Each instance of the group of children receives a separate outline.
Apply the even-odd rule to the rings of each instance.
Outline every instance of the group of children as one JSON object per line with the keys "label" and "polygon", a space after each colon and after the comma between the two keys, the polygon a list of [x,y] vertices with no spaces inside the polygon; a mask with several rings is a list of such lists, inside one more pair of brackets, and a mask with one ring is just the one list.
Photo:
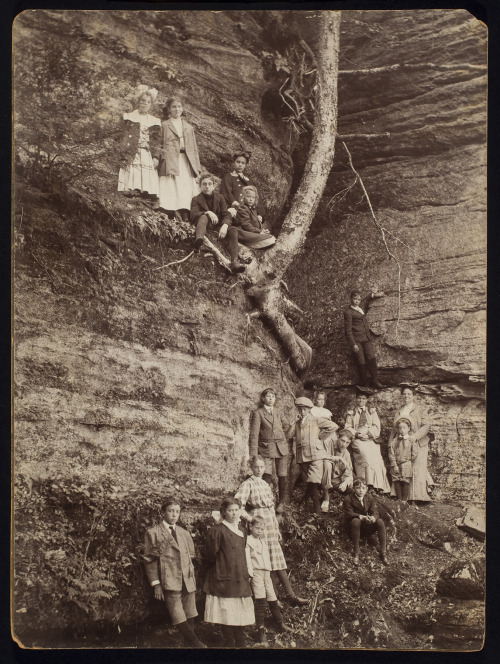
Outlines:
{"label": "group of children", "polygon": [[251,178],[244,173],[250,159],[250,153],[244,150],[233,154],[233,170],[224,176],[221,182],[221,193],[215,192],[215,177],[208,173],[202,173],[194,129],[185,119],[182,100],[177,97],[169,98],[164,108],[165,117],[163,121],[149,113],[157,97],[158,91],[140,85],[136,110],[123,114],[123,128],[121,142],[121,167],[119,173],[118,190],[129,196],[138,195],[155,200],[155,208],[186,221],[190,220],[195,226],[195,249],[199,251],[208,228],[220,225],[218,236],[222,239],[227,238],[227,245],[231,260],[230,267],[234,274],[245,270],[245,261],[238,256],[238,242],[253,249],[263,249],[273,245],[276,239],[266,227],[263,219],[265,212],[257,188]]}
{"label": "group of children", "polygon": [[[269,645],[264,624],[266,613],[269,607],[277,632],[290,631],[284,623],[271,574],[273,567],[272,556],[266,537],[266,518],[257,514],[248,520],[248,531],[240,523],[241,503],[238,498],[226,497],[220,507],[220,521],[209,530],[202,554],[203,569],[205,574],[203,589],[205,596],[204,622],[221,625],[223,647],[246,647],[245,627],[256,624],[258,631],[258,643],[265,648]],[[193,563],[195,552],[193,540],[188,531],[177,525],[181,507],[178,501],[173,498],[166,501],[162,507],[162,522],[146,532],[144,551],[146,573],[156,599],[164,601],[171,620],[183,637],[185,646],[200,648],[207,647],[199,638],[195,630],[194,618],[198,615],[195,598],[196,586]],[[306,604],[307,600],[296,597],[295,605]],[[258,475],[263,469],[263,463],[262,468],[253,466]]]}

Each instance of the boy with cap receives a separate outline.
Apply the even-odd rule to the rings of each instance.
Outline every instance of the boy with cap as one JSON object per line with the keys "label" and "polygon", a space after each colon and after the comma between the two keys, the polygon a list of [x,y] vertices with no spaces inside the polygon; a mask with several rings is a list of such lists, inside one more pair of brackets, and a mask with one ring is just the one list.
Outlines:
{"label": "boy with cap", "polygon": [[320,500],[320,490],[322,494],[323,461],[327,455],[327,445],[320,435],[332,433],[338,429],[338,425],[328,418],[320,417],[315,417],[310,413],[314,405],[312,401],[305,397],[299,397],[294,401],[299,411],[296,423],[290,428],[288,435],[293,436],[296,450],[296,461],[300,468],[301,473],[307,484],[305,499],[310,495],[312,496],[315,514],[321,515]]}
{"label": "boy with cap", "polygon": [[359,291],[352,291],[350,295],[351,301],[350,305],[344,310],[344,331],[347,340],[355,357],[359,369],[361,385],[367,386],[367,363],[369,368],[372,379],[372,383],[375,388],[381,389],[383,386],[378,379],[378,371],[374,347],[372,341],[372,335],[366,317],[367,310],[372,300],[384,296],[383,292],[373,293],[363,299]]}

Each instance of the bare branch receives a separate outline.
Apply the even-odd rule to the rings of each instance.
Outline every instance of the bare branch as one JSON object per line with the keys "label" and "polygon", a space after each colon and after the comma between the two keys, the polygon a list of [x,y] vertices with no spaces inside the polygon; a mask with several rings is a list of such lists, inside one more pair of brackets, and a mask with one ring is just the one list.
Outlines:
{"label": "bare branch", "polygon": [[410,70],[421,70],[430,69],[440,71],[458,71],[462,70],[481,71],[486,71],[486,65],[478,65],[466,63],[454,65],[427,63],[421,63],[417,64],[409,63],[397,63],[397,64],[380,67],[361,69],[339,70],[339,75],[359,75],[384,73],[399,70],[397,69]]}
{"label": "bare branch", "polygon": [[193,249],[187,256],[186,255],[183,259],[176,261],[171,262],[165,265],[160,266],[156,268],[154,268],[154,271],[160,270],[169,267],[173,265],[182,263],[187,260],[193,255],[194,251]]}

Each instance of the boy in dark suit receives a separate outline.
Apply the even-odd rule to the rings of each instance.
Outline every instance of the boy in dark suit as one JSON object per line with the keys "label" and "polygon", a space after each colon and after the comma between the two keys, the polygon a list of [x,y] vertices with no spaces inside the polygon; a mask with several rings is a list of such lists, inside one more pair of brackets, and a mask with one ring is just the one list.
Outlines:
{"label": "boy in dark suit", "polygon": [[363,479],[358,478],[353,481],[353,493],[347,495],[344,501],[344,510],[346,522],[349,527],[354,549],[353,558],[353,564],[359,565],[359,554],[360,536],[370,536],[377,532],[380,544],[380,557],[385,566],[388,564],[386,549],[386,531],[384,521],[380,518],[377,504],[375,498],[371,495],[367,493],[367,485]]}
{"label": "boy in dark suit", "polygon": [[371,374],[373,387],[380,389],[384,386],[378,381],[378,372],[374,348],[370,329],[366,317],[366,312],[371,301],[375,298],[382,297],[385,293],[372,293],[363,300],[359,291],[353,291],[350,296],[351,298],[351,305],[344,310],[344,329],[346,338],[355,356],[358,366],[360,375],[361,385],[367,386],[367,363]]}
{"label": "boy in dark suit", "polygon": [[194,197],[191,202],[190,221],[196,225],[195,240],[195,249],[198,250],[202,246],[204,237],[209,223],[215,226],[220,222],[219,239],[227,237],[229,254],[231,259],[231,269],[233,273],[243,272],[246,268],[238,261],[238,229],[232,226],[231,216],[227,209],[226,203],[222,195],[214,191],[215,184],[213,176],[207,173],[200,176],[201,193]]}
{"label": "boy in dark suit", "polygon": [[146,576],[154,590],[154,599],[164,601],[173,624],[177,627],[188,645],[198,648],[206,647],[198,638],[194,630],[194,619],[197,614],[195,599],[196,582],[192,560],[195,555],[194,545],[190,533],[176,525],[180,514],[180,503],[171,497],[162,506],[163,519],[161,523],[147,530],[145,538],[144,552]]}

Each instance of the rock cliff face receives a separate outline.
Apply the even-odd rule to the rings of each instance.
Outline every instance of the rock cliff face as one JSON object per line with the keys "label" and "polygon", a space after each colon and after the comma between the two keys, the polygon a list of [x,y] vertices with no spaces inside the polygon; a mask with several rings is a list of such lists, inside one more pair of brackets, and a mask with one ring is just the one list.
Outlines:
{"label": "rock cliff face", "polygon": [[[203,486],[218,488],[235,484],[246,455],[249,413],[263,388],[272,385],[281,392],[288,408],[299,383],[278,360],[280,349],[259,322],[247,331],[246,301],[205,254],[173,270],[156,271],[152,268],[179,258],[158,239],[139,233],[125,240],[120,228],[110,228],[111,216],[99,219],[83,198],[57,202],[28,190],[22,194],[26,212],[16,266],[16,451],[18,472],[36,477],[69,476],[78,471],[97,482],[102,475],[117,473],[126,481],[144,482],[152,472],[194,475]],[[286,197],[292,172],[290,155],[282,148],[283,122],[261,118],[261,100],[268,86],[263,63],[252,51],[265,49],[258,37],[262,31],[249,12],[170,12],[168,21],[164,12],[46,12],[26,12],[17,20],[15,37],[19,50],[28,38],[34,43],[51,38],[60,41],[66,33],[77,39],[84,61],[97,60],[103,74],[107,67],[115,68],[101,114],[124,112],[136,83],[146,83],[159,89],[158,112],[168,96],[182,92],[189,109],[188,119],[196,129],[202,165],[221,177],[231,168],[229,154],[243,144],[252,151],[252,162],[271,216],[278,212]],[[102,163],[103,183],[91,182],[88,190],[106,197],[106,208],[134,219],[144,210],[140,205],[125,204],[113,192],[117,175]]]}
{"label": "rock cliff face", "polygon": [[[297,270],[295,266],[290,270],[289,282],[294,298],[308,314],[300,329],[317,353],[309,381],[330,388],[329,406],[340,420],[354,395],[346,386],[358,380],[344,336],[342,310],[348,303],[351,289],[383,290],[387,297],[375,301],[370,310],[370,322],[375,335],[382,380],[394,386],[402,380],[420,383],[421,398],[432,416],[431,472],[437,482],[436,496],[463,501],[484,501],[484,428],[486,204],[485,183],[485,85],[486,31],[484,26],[464,11],[348,12],[343,23],[339,85],[339,129],[352,156],[352,162],[366,188],[377,222],[373,219],[342,142],[337,141],[335,165]],[[387,424],[398,402],[397,390],[389,389],[372,398]]]}
{"label": "rock cliff face", "polygon": [[[172,225],[141,201],[128,201],[116,195],[116,171],[103,156],[95,165],[100,176],[49,194],[19,180],[15,225],[15,458],[17,497],[16,579],[19,602],[17,630],[78,625],[85,610],[86,621],[134,621],[146,604],[138,541],[156,518],[159,499],[174,488],[206,511],[216,507],[222,493],[236,488],[247,454],[249,413],[263,387],[275,386],[286,411],[292,415],[292,399],[304,389],[266,325],[246,317],[251,308],[239,284],[204,252],[165,269],[188,254],[187,228]],[[339,141],[334,168],[303,253],[295,259],[286,278],[292,297],[306,313],[296,329],[313,347],[315,359],[305,386],[325,385],[335,420],[340,422],[353,396],[354,373],[342,332],[342,311],[352,287],[381,289],[387,294],[370,309],[383,379],[392,385],[403,379],[420,382],[420,397],[434,418],[430,459],[438,499],[482,503],[484,491],[485,125],[485,28],[464,11],[346,12],[343,16],[338,126],[369,194],[379,226],[373,220]],[[181,93],[198,137],[202,165],[220,177],[231,167],[227,155],[240,146],[252,151],[250,168],[276,228],[306,157],[304,136],[297,144],[282,117],[288,110],[276,103],[281,82],[266,12],[93,12],[27,11],[15,21],[15,54],[34,53],[44,43],[72,41],[83,61],[103,78],[107,98],[99,100],[98,117],[105,122],[131,108],[131,89],[141,82],[160,89],[156,113],[170,94]],[[395,386],[373,396],[383,422],[383,441],[399,398]],[[301,34],[314,45],[313,15],[300,14]],[[119,598],[101,610],[99,592],[119,594]],[[32,522],[38,538],[25,537]]]}

